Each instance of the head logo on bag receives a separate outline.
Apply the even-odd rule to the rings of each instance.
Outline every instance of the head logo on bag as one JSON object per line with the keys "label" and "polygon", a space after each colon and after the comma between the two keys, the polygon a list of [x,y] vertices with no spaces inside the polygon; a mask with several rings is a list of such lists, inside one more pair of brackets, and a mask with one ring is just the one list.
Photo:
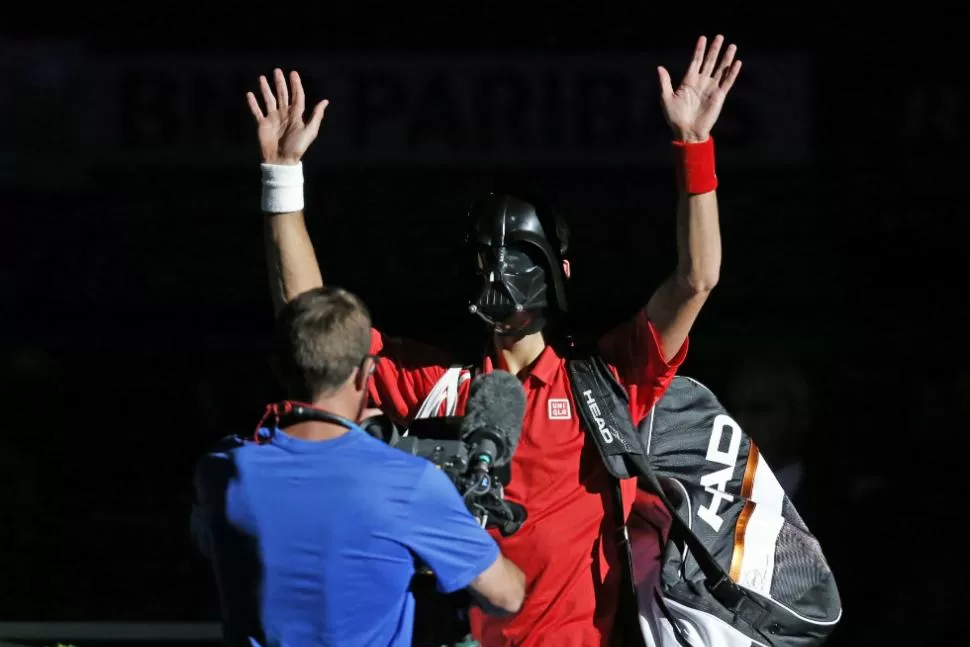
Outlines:
{"label": "head logo on bag", "polygon": [[[712,497],[711,503],[698,507],[698,516],[710,525],[716,533],[724,522],[718,514],[721,502],[734,500],[731,494],[727,494],[728,483],[734,478],[739,453],[741,448],[742,434],[741,429],[735,421],[725,414],[719,414],[715,417],[704,460],[720,467],[716,472],[704,474],[700,477],[699,483]],[[729,434],[726,450],[720,449],[725,433]]]}
{"label": "head logo on bag", "polygon": [[593,395],[593,391],[587,389],[582,394],[593,418],[595,430],[600,436],[605,444],[611,444],[614,439],[614,435],[606,421]]}

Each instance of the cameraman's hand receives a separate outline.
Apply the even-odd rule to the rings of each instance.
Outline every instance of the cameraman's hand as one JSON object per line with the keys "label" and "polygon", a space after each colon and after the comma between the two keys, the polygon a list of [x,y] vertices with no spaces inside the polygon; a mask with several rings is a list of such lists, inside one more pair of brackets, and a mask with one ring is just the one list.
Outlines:
{"label": "cameraman's hand", "polygon": [[329,101],[323,100],[314,106],[310,120],[304,124],[305,97],[301,79],[296,71],[290,72],[290,84],[292,91],[292,103],[282,69],[274,69],[275,97],[265,76],[259,76],[260,87],[266,109],[264,114],[253,92],[249,92],[246,96],[251,112],[257,121],[258,129],[257,133],[264,163],[284,165],[294,165],[299,163],[308,148],[318,134]]}

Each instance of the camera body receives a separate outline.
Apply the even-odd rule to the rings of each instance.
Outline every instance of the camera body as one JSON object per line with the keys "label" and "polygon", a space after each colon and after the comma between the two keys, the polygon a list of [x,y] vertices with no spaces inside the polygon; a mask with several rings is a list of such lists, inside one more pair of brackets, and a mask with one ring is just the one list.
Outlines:
{"label": "camera body", "polygon": [[511,535],[520,528],[526,517],[525,509],[520,505],[506,501],[504,497],[504,487],[510,480],[509,466],[483,468],[470,454],[470,446],[461,440],[460,431],[461,417],[455,416],[424,418],[415,420],[407,430],[401,430],[384,414],[363,420],[359,426],[372,435],[398,449],[430,461],[445,473],[462,496],[468,509],[484,527],[497,527],[504,537]]}

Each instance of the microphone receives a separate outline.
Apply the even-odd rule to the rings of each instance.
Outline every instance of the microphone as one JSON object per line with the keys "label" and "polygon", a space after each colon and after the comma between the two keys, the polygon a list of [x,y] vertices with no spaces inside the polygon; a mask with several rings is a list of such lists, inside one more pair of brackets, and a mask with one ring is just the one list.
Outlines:
{"label": "microphone", "polygon": [[526,396],[520,380],[505,370],[496,370],[491,373],[481,375],[472,380],[465,414],[460,423],[460,439],[471,448],[469,456],[471,464],[477,463],[480,471],[487,472],[493,467],[502,467],[508,464],[519,442],[526,407]]}

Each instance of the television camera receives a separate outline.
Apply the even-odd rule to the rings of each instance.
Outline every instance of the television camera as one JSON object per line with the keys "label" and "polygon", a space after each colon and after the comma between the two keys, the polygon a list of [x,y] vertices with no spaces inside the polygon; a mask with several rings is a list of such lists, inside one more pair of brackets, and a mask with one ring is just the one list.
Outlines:
{"label": "television camera", "polygon": [[482,526],[496,528],[506,537],[518,530],[526,519],[526,510],[520,505],[504,499],[504,488],[511,478],[509,463],[519,439],[525,408],[525,394],[518,379],[503,370],[477,376],[472,382],[465,415],[416,419],[407,429],[400,429],[385,415],[377,415],[362,421],[360,426],[370,434],[403,451],[429,460],[446,474],[461,494],[469,510]]}

